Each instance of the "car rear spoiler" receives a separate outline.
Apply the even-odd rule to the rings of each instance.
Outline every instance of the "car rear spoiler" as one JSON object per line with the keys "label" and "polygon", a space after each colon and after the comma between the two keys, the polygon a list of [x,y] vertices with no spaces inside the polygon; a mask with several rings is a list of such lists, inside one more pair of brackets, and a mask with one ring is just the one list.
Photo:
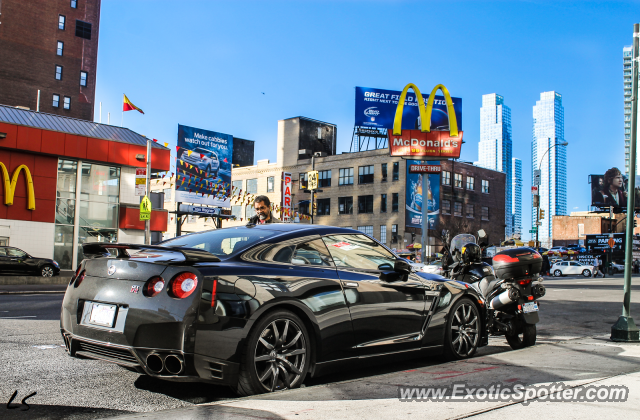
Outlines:
{"label": "car rear spoiler", "polygon": [[95,242],[82,244],[83,252],[87,258],[96,258],[113,256],[109,250],[117,249],[117,258],[131,258],[131,255],[126,251],[130,249],[139,250],[150,250],[175,253],[181,254],[185,260],[180,262],[194,263],[195,262],[220,262],[221,260],[216,256],[202,249],[153,245],[115,243]]}

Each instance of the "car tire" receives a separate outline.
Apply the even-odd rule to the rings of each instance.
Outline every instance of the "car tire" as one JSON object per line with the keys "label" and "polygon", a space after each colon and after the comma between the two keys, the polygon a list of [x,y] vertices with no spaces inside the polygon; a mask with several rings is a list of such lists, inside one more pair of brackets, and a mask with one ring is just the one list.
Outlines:
{"label": "car tire", "polygon": [[54,269],[53,266],[49,265],[45,265],[40,269],[40,273],[42,277],[53,277],[54,273]]}
{"label": "car tire", "polygon": [[555,277],[561,277],[562,275],[562,274],[561,270],[557,269],[558,270],[555,270],[553,274],[554,274]]}
{"label": "car tire", "polygon": [[296,314],[286,310],[276,310],[265,315],[257,321],[246,339],[246,345],[243,352],[236,393],[243,396],[253,395],[285,389],[297,388],[302,384],[309,370],[311,357],[310,338],[304,323]]}
{"label": "car tire", "polygon": [[584,271],[583,269],[582,275],[585,277],[591,277],[591,271],[587,269],[585,269]]}
{"label": "car tire", "polygon": [[446,325],[444,347],[443,357],[449,361],[465,359],[472,357],[475,353],[480,342],[481,330],[480,314],[475,304],[469,298],[462,298],[455,303],[450,312]]}
{"label": "car tire", "polygon": [[506,339],[508,343],[513,350],[517,350],[535,345],[537,333],[536,324],[524,324],[522,331],[518,334],[510,335],[506,335]]}

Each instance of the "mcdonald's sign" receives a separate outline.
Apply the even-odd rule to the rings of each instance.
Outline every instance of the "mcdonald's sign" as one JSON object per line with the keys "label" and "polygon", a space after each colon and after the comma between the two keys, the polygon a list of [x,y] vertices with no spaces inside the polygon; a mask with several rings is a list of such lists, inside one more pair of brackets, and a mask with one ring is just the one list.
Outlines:
{"label": "mcdonald's sign", "polygon": [[[426,106],[422,95],[416,85],[409,83],[403,89],[398,102],[394,119],[393,130],[388,131],[389,145],[391,156],[409,156],[427,158],[431,158],[435,160],[460,157],[463,133],[459,129],[452,99],[446,87],[441,84],[436,85],[429,96]],[[402,130],[402,119],[405,100],[409,88],[414,90],[417,100],[422,130]],[[449,131],[441,131],[431,130],[431,118],[435,96],[438,90],[441,90],[445,98],[449,123]]]}
{"label": "mcdonald's sign", "polygon": [[4,164],[0,162],[4,184],[5,205],[9,206],[13,204],[15,189],[20,172],[24,171],[27,182],[27,187],[28,199],[27,208],[30,210],[35,210],[35,196],[33,182],[31,174],[27,166],[25,165],[20,165],[13,173],[11,180],[10,180],[8,171]]}

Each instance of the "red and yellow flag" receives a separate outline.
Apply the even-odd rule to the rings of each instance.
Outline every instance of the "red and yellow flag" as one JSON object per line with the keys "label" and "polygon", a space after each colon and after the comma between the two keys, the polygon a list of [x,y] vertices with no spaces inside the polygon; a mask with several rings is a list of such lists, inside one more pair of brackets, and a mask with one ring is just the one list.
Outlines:
{"label": "red and yellow flag", "polygon": [[143,114],[144,114],[143,110],[142,110],[136,106],[123,94],[123,112],[126,111],[136,110]]}

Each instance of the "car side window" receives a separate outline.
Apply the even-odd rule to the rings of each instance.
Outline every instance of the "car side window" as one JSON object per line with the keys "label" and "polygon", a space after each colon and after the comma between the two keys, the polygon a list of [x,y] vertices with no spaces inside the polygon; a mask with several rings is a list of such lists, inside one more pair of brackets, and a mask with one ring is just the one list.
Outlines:
{"label": "car side window", "polygon": [[291,259],[291,263],[295,265],[303,265],[326,266],[333,266],[333,261],[324,243],[321,239],[318,239],[298,245],[295,250]]}
{"label": "car side window", "polygon": [[387,265],[394,266],[396,258],[392,253],[388,251],[381,245],[366,235],[333,235],[324,237],[323,239],[336,266],[372,270],[380,270],[382,265]]}
{"label": "car side window", "polygon": [[12,248],[6,248],[7,254],[8,256],[13,257],[17,257],[21,258],[26,257],[26,253],[18,249]]}
{"label": "car side window", "polygon": [[575,262],[571,262],[571,264],[570,262],[571,266],[579,266],[579,264]]}
{"label": "car side window", "polygon": [[6,252],[5,248],[0,248],[0,256],[6,256]]}

